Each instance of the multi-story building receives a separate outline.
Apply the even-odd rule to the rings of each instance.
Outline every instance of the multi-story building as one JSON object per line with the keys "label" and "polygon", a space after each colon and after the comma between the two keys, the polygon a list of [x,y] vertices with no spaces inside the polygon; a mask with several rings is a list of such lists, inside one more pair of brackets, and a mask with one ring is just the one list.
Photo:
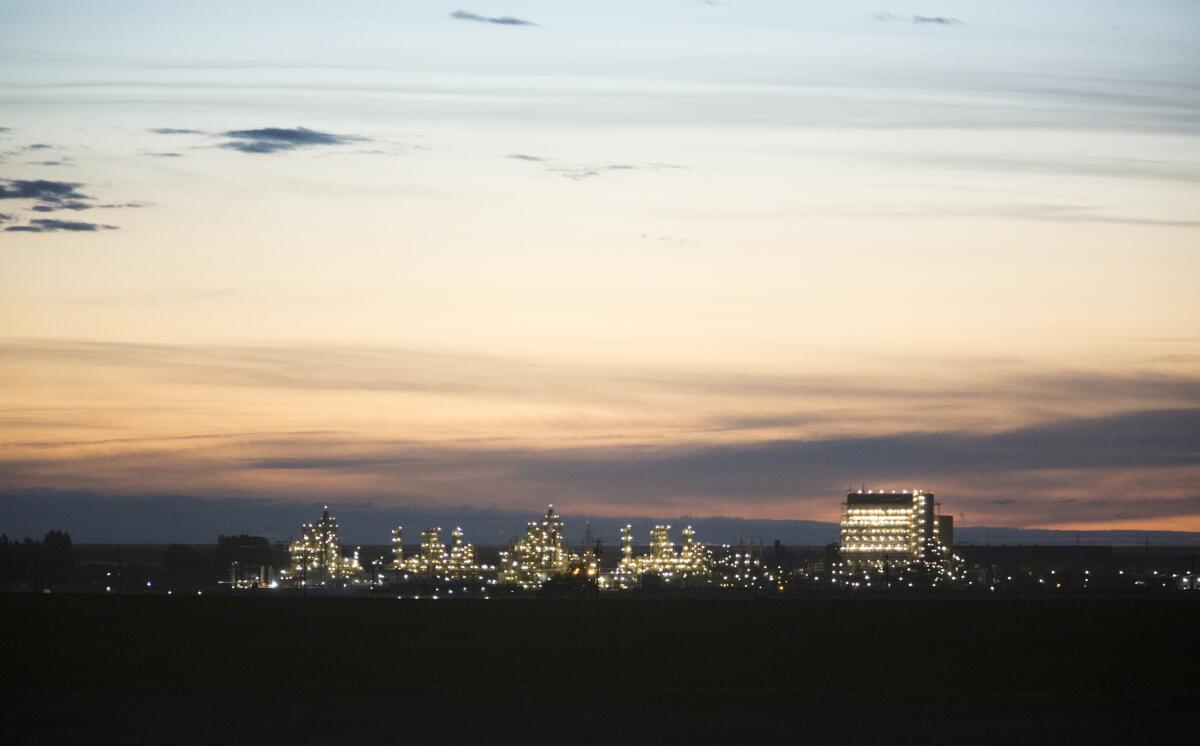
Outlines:
{"label": "multi-story building", "polygon": [[887,491],[859,490],[848,492],[842,511],[839,554],[844,569],[851,571],[898,567],[935,572],[942,570],[952,551],[952,516],[939,516],[939,507],[932,494],[919,490]]}

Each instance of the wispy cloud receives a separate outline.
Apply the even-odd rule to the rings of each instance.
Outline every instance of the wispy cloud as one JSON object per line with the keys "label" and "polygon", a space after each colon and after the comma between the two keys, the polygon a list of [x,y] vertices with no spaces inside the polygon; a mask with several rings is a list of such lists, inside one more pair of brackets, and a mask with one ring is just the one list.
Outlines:
{"label": "wispy cloud", "polygon": [[208,134],[203,131],[194,129],[165,127],[158,128],[152,128],[147,131],[155,134],[168,135],[197,135]]}
{"label": "wispy cloud", "polygon": [[314,500],[332,493],[430,506],[467,505],[517,509],[562,502],[611,515],[644,510],[658,514],[835,517],[840,493],[848,484],[933,489],[952,510],[1013,525],[1047,525],[1066,520],[1094,522],[1200,516],[1200,497],[1194,481],[1200,465],[1200,409],[1135,411],[1097,418],[1068,419],[984,434],[950,430],[871,436],[673,445],[530,447],[504,445],[372,441],[347,434],[296,431],[262,438],[253,433],[185,436],[162,441],[106,439],[78,449],[43,440],[31,445],[37,456],[25,456],[11,443],[0,461],[8,486],[56,483],[64,487],[86,484],[100,489],[155,490],[186,482],[205,495],[252,494]]}
{"label": "wispy cloud", "polygon": [[1135,180],[1174,182],[1193,184],[1200,182],[1200,164],[1181,159],[1173,161],[1126,157],[1089,158],[1085,157],[1064,158],[1019,156],[1014,154],[1002,156],[974,155],[970,156],[930,152],[922,153],[861,153],[856,156],[865,160],[928,169],[986,173],[1013,173],[1039,175],[1113,179],[1122,181]]}
{"label": "wispy cloud", "polygon": [[1088,206],[1031,205],[995,209],[991,214],[1021,219],[1051,222],[1104,224],[1172,228],[1200,228],[1200,220],[1188,219],[1177,219],[1119,214]]}
{"label": "wispy cloud", "polygon": [[719,215],[725,218],[762,219],[785,219],[799,217],[857,218],[864,219],[965,219],[996,218],[1057,223],[1103,224],[1176,229],[1200,229],[1200,220],[1182,217],[1138,215],[1116,212],[1106,206],[1073,204],[1002,203],[973,206],[949,206],[941,204],[918,204],[920,203],[865,205],[854,207],[828,207],[798,208],[768,211],[705,211],[707,216]]}
{"label": "wispy cloud", "polygon": [[78,211],[90,209],[95,205],[83,202],[69,200],[55,203],[45,203],[32,206],[30,210],[36,212],[52,212],[62,210]]}
{"label": "wispy cloud", "polygon": [[55,219],[32,219],[29,224],[9,226],[4,231],[13,232],[45,233],[52,232],[94,232],[104,230],[116,230],[118,226],[78,221],[70,221]]}
{"label": "wispy cloud", "polygon": [[475,22],[506,26],[537,26],[537,23],[523,19],[509,16],[486,16],[462,10],[456,10],[450,14],[450,18],[456,20]]}
{"label": "wispy cloud", "polygon": [[[1200,514],[1200,494],[1187,486],[1200,465],[1200,409],[1138,411],[1098,418],[1063,420],[990,434],[951,431],[758,442],[667,446],[589,446],[552,449],[501,448],[497,449],[441,448],[409,444],[362,444],[334,449],[318,444],[247,461],[242,467],[266,473],[310,473],[317,482],[369,475],[381,485],[403,474],[415,489],[436,490],[436,481],[454,473],[464,496],[519,491],[533,502],[568,495],[586,504],[620,510],[652,505],[664,510],[736,510],[736,505],[785,506],[792,512],[818,505],[823,515],[834,511],[839,488],[864,480],[879,487],[945,488],[958,509],[975,512],[971,507],[1005,494],[1022,494],[1020,506],[985,506],[1023,525],[1040,525],[1068,515],[1079,521],[1104,521]],[[1107,494],[1103,486],[1110,479],[1143,481],[1140,491],[1123,492],[1102,501],[1061,490],[1065,474],[1082,495]],[[1147,475],[1169,474],[1165,486]]]}
{"label": "wispy cloud", "polygon": [[[64,211],[78,212],[98,208],[107,209],[144,207],[148,203],[133,201],[114,203],[98,203],[92,196],[81,191],[84,185],[77,182],[38,179],[34,180],[14,180],[0,181],[0,199],[31,201],[36,203],[27,208],[30,213],[50,213]],[[117,226],[93,222],[38,218],[23,224],[6,226],[5,232],[40,233],[63,232],[95,232],[103,230],[116,230]]]}
{"label": "wispy cloud", "polygon": [[638,164],[634,163],[568,163],[549,158],[523,153],[516,153],[505,156],[507,158],[537,164],[549,172],[577,181],[599,176],[605,173],[637,170],[654,171],[682,169],[687,167],[676,164],[655,162]]}
{"label": "wispy cloud", "polygon": [[270,154],[317,146],[340,145],[368,140],[362,137],[324,132],[303,127],[294,128],[268,128],[237,130],[230,130],[222,134],[230,139],[220,145],[221,147],[251,154]]}
{"label": "wispy cloud", "polygon": [[[950,26],[963,24],[961,20],[951,17],[937,16],[913,15],[907,18],[912,24],[925,25],[941,25]],[[882,22],[899,22],[906,19],[891,13],[879,13],[874,16],[875,20]]]}
{"label": "wispy cloud", "polygon": [[911,20],[915,24],[950,25],[961,25],[962,21],[956,18],[940,16],[931,16],[913,15]]}
{"label": "wispy cloud", "polygon": [[109,209],[116,209],[143,208],[152,206],[154,203],[143,201],[125,201],[127,202],[113,203],[104,203],[96,205],[98,208]]}
{"label": "wispy cloud", "polygon": [[[482,413],[466,433],[539,439],[530,433],[547,431],[585,440],[667,439],[817,437],[842,432],[878,433],[901,428],[988,428],[1073,413],[1200,405],[1200,377],[1141,370],[1121,374],[1065,370],[1038,371],[1022,362],[943,360],[925,372],[903,372],[889,360],[886,375],[837,376],[814,374],[776,375],[635,366],[577,365],[509,357],[410,349],[339,346],[173,345],[125,344],[59,340],[5,340],[5,359],[22,370],[53,368],[83,378],[96,368],[121,372],[121,378],[152,389],[179,386],[229,387],[303,399],[312,396],[349,393],[386,400],[392,396],[432,396],[481,413],[501,402],[538,406],[536,429],[497,426]],[[138,306],[170,299],[138,297],[126,302]],[[687,412],[678,411],[680,400],[690,401]],[[112,297],[84,302],[119,302]]]}
{"label": "wispy cloud", "polygon": [[[359,136],[326,132],[298,126],[293,128],[273,127],[231,130],[213,133],[191,128],[161,127],[147,130],[155,134],[174,136],[181,135],[214,135],[225,139],[218,147],[251,154],[272,154],[322,146],[331,146],[362,142],[372,142],[370,138]],[[144,155],[169,158],[182,157],[180,153],[173,151],[160,152],[145,152]]]}
{"label": "wispy cloud", "polygon": [[[1200,471],[1200,377],[1148,371],[1049,370],[1016,360],[922,360],[918,372],[889,361],[867,375],[769,374],[650,366],[595,365],[393,348],[308,345],[166,345],[5,339],[0,371],[19,402],[22,386],[46,387],[31,371],[54,371],[54,381],[113,381],[113,397],[97,410],[65,399],[62,408],[0,408],[0,428],[16,433],[8,418],[18,418],[23,437],[4,443],[0,472],[9,486],[95,486],[102,489],[154,489],[186,482],[215,495],[230,490],[311,497],[325,491],[394,497],[400,474],[415,501],[482,505],[502,494],[511,506],[569,497],[580,503],[617,509],[752,511],[743,515],[796,515],[795,510],[831,511],[828,497],[851,481],[946,490],[964,507],[970,499],[1021,496],[1023,525],[1042,525],[1072,516],[1096,520],[1188,510],[1179,500]],[[350,396],[373,407],[460,412],[454,426],[428,428],[424,419],[397,421],[385,430],[348,424],[338,433],[320,432],[331,404]],[[228,403],[267,400],[288,407],[294,430],[272,437],[272,419],[249,413],[231,425]],[[159,401],[188,400],[178,426],[163,431]],[[1066,503],[1091,494],[1118,495],[1109,506]],[[214,438],[234,427],[247,437]],[[147,296],[140,305],[177,301]],[[513,423],[514,405],[530,414]],[[157,392],[154,403],[141,400],[145,391]]]}

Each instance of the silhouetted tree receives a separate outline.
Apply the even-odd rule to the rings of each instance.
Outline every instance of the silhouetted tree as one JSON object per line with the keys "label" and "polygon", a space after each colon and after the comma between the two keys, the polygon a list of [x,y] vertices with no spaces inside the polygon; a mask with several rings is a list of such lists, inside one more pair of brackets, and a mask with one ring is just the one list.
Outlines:
{"label": "silhouetted tree", "polygon": [[53,584],[71,580],[74,570],[74,553],[69,534],[56,530],[47,533],[41,542],[26,537],[19,542],[0,534],[0,587],[10,590],[25,588],[37,590]]}
{"label": "silhouetted tree", "polygon": [[44,583],[59,583],[71,580],[74,574],[74,555],[72,542],[69,533],[58,530],[52,530],[45,535],[41,544],[41,559],[42,579]]}

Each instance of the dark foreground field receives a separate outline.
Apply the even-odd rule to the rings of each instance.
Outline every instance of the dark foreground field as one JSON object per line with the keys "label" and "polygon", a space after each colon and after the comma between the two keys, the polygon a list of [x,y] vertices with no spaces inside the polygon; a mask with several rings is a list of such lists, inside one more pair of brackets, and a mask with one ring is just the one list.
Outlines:
{"label": "dark foreground field", "polygon": [[307,741],[391,743],[418,736],[430,742],[747,742],[764,739],[785,742],[1196,742],[1200,729],[1200,603],[1183,600],[1112,601],[1088,600],[555,601],[551,600],[434,601],[302,598],[0,595],[0,630],[5,644],[0,742]]}

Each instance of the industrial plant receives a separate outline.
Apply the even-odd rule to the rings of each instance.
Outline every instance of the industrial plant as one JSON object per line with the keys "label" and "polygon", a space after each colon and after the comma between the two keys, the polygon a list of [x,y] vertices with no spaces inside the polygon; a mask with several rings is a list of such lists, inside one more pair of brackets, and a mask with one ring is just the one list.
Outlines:
{"label": "industrial plant", "polygon": [[[504,547],[479,549],[467,540],[461,526],[452,530],[448,547],[441,526],[421,529],[416,549],[406,551],[403,526],[391,530],[390,555],[364,560],[362,547],[345,548],[339,539],[339,523],[326,506],[316,524],[303,524],[300,537],[289,545],[289,566],[270,587],[323,591],[396,592],[399,597],[487,597],[535,592],[588,593],[655,592],[784,592],[797,587],[888,588],[933,588],[956,579],[952,519],[942,515],[933,494],[919,490],[884,491],[864,490],[848,491],[842,510],[839,541],[817,555],[788,552],[776,542],[769,552],[763,540],[715,545],[705,544],[691,525],[680,529],[676,539],[669,524],[653,525],[643,545],[637,543],[632,524],[620,528],[619,553],[609,557],[587,523],[582,542],[573,546],[567,539],[564,519],[551,504],[540,520],[529,522],[522,533]],[[243,581],[237,588],[253,587]]]}

